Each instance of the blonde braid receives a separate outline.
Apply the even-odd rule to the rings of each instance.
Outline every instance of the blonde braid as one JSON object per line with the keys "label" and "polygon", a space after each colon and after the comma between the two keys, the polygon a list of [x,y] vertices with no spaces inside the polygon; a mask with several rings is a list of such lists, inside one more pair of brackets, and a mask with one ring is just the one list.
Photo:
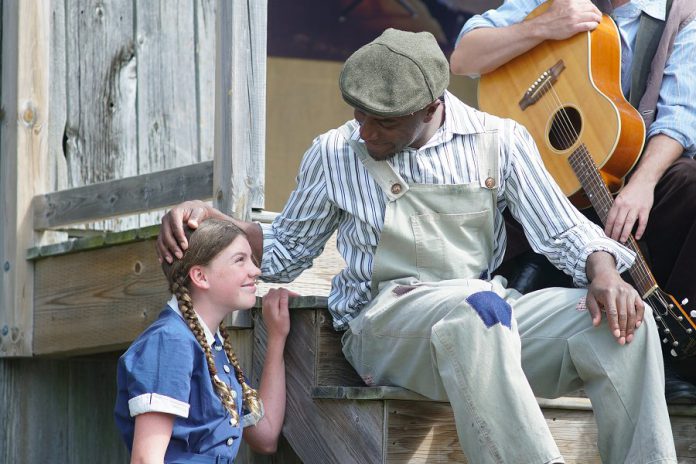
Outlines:
{"label": "blonde braid", "polygon": [[[229,412],[234,426],[239,425],[239,415],[236,408],[235,401],[229,386],[219,378],[210,346],[206,339],[204,330],[196,314],[193,309],[193,304],[186,286],[185,285],[186,277],[179,275],[173,282],[171,286],[171,291],[176,297],[183,316],[198,342],[204,351],[209,371],[214,388],[226,410]],[[237,366],[233,363],[236,371]],[[224,345],[227,347],[227,340]]]}
{"label": "blonde braid", "polygon": [[255,419],[254,423],[258,422],[264,414],[263,409],[263,405],[257,391],[254,389],[247,383],[240,365],[231,345],[227,330],[224,326],[224,323],[221,323],[219,329],[224,339],[224,348],[230,362],[233,366],[238,380],[242,388],[243,403],[254,418]]}

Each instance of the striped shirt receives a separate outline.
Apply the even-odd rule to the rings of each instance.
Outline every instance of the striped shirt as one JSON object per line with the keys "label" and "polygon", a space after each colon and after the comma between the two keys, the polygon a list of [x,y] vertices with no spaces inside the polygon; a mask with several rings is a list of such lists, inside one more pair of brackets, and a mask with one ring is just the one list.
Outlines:
{"label": "striped shirt", "polygon": [[[387,197],[367,172],[338,130],[331,130],[315,139],[302,161],[297,183],[282,213],[269,225],[264,225],[263,279],[268,281],[289,282],[312,265],[312,260],[321,253],[328,238],[338,228],[337,247],[348,266],[332,279],[329,306],[336,330],[343,330],[370,299],[370,285],[375,253],[384,222]],[[589,221],[572,206],[545,169],[535,143],[525,128],[511,120],[504,120],[500,132],[500,178],[495,215],[495,250],[488,269],[495,269],[501,264],[506,244],[506,237],[502,212],[507,206],[522,225],[533,248],[544,254],[557,266],[573,277],[577,285],[586,285],[585,263],[588,255],[601,249],[614,255],[619,271],[625,270],[634,260],[633,253],[604,235],[601,229]],[[462,184],[479,182],[477,167],[477,135],[484,131],[483,118],[491,116],[467,106],[451,94],[445,93],[445,122],[421,149],[407,148],[387,160],[408,184]],[[357,128],[351,137],[357,141],[360,137]]]}
{"label": "striped shirt", "polygon": [[[696,86],[696,80],[691,77],[696,75],[696,19],[682,28],[676,36],[671,54],[666,64],[654,121],[647,130],[647,138],[660,134],[666,135],[678,142],[684,147],[684,155],[693,158],[696,154]],[[621,39],[622,90],[628,96],[631,80],[631,66],[641,12],[657,19],[664,20],[666,11],[665,0],[633,0],[613,10],[611,16],[618,26]],[[481,15],[474,16],[467,21],[459,35],[459,38],[473,29],[485,27],[504,27],[521,22],[530,12],[546,0],[508,0],[496,10],[490,10]]]}

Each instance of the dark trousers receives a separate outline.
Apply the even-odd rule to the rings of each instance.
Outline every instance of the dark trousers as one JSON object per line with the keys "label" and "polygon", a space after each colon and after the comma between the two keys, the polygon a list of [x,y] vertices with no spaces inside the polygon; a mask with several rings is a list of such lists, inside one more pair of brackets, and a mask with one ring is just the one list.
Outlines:
{"label": "dark trousers", "polygon": [[[679,302],[688,297],[689,302],[685,307],[687,312],[696,309],[696,160],[689,158],[679,158],[665,173],[656,186],[654,203],[642,241],[651,270],[661,288],[674,296]],[[514,275],[515,267],[522,265],[524,260],[540,258],[529,256],[529,246],[518,223],[510,217],[506,215],[506,227],[509,245],[501,273],[507,276]],[[680,361],[673,360],[668,356],[665,360],[682,376],[696,384],[696,358]],[[542,267],[544,275],[538,282],[543,287],[569,283],[569,278],[554,268],[546,261],[546,265]],[[584,211],[593,221],[598,222],[597,217],[593,210]]]}

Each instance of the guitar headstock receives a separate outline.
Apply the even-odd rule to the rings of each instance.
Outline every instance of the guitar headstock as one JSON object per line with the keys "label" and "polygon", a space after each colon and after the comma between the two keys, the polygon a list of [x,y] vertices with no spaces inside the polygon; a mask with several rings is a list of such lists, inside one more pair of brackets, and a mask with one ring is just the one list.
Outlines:
{"label": "guitar headstock", "polygon": [[677,358],[685,358],[696,356],[696,310],[689,310],[684,307],[689,303],[686,298],[680,303],[671,295],[658,288],[645,299],[647,303],[651,306],[659,331],[662,343],[668,346],[671,355]]}

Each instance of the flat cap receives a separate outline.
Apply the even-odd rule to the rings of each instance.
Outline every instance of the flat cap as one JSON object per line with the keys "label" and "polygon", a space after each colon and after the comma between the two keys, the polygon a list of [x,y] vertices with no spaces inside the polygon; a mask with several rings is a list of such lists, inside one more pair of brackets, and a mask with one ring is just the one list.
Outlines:
{"label": "flat cap", "polygon": [[340,75],[339,83],[343,98],[348,104],[369,114],[386,117],[403,116],[422,109],[440,97],[449,85],[449,64],[433,35],[428,32],[408,32],[389,28],[383,32],[378,38],[357,50],[345,62]]}

